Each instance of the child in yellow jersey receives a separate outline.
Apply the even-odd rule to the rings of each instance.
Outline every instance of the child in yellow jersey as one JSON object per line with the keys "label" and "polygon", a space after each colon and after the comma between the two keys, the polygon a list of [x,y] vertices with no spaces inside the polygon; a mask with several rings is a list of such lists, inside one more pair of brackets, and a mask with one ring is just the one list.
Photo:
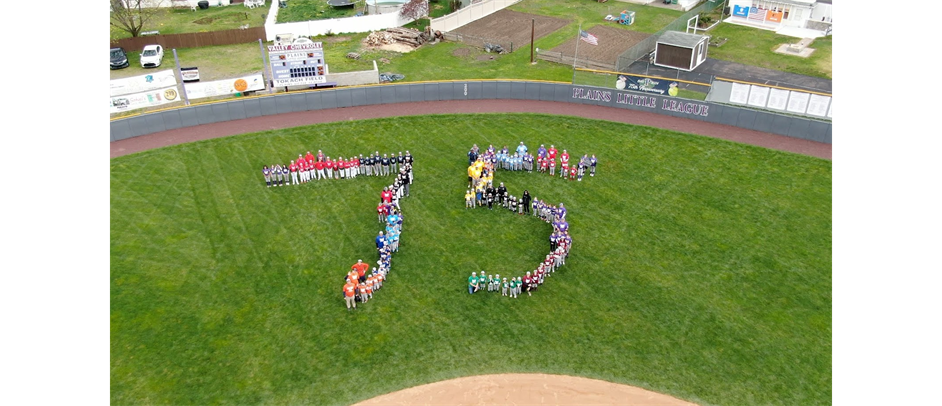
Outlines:
{"label": "child in yellow jersey", "polygon": [[473,208],[474,206],[474,199],[475,195],[473,193],[472,194],[470,189],[468,189],[465,194],[466,208]]}
{"label": "child in yellow jersey", "polygon": [[476,203],[477,206],[482,206],[484,201],[484,195],[483,197],[485,187],[483,182],[479,182],[475,187]]}

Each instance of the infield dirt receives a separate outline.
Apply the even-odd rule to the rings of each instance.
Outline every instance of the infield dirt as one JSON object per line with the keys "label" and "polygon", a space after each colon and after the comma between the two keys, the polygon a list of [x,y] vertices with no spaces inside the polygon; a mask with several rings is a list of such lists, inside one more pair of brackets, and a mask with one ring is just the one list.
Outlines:
{"label": "infield dirt", "polygon": [[656,406],[677,405],[692,406],[696,404],[636,387],[592,379],[560,375],[538,374],[499,374],[467,377],[423,385],[379,396],[354,405],[359,406],[388,405],[515,405],[583,405]]}

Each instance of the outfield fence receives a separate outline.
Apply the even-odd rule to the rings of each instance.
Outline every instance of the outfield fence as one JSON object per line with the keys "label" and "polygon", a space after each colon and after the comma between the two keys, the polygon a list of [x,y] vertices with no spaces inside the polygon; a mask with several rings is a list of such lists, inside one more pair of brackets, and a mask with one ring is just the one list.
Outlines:
{"label": "outfield fence", "polygon": [[179,128],[265,116],[297,112],[348,107],[425,101],[510,99],[548,101],[610,107],[623,110],[628,114],[632,111],[641,111],[681,118],[720,124],[830,144],[832,139],[832,124],[828,121],[755,110],[725,104],[662,96],[590,86],[581,86],[558,82],[538,82],[499,80],[473,80],[463,81],[423,82],[337,88],[246,97],[222,101],[197,104],[115,119],[110,122],[110,142]]}

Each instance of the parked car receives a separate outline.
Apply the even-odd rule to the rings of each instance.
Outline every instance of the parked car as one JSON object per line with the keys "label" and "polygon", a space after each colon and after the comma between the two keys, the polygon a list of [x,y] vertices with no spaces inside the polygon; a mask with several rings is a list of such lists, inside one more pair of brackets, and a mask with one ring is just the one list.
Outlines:
{"label": "parked car", "polygon": [[159,45],[146,45],[142,51],[140,60],[142,68],[155,67],[159,67],[162,61],[164,53],[163,48]]}
{"label": "parked car", "polygon": [[120,47],[116,48],[110,48],[110,69],[119,69],[128,67],[129,63],[127,55],[124,49]]}

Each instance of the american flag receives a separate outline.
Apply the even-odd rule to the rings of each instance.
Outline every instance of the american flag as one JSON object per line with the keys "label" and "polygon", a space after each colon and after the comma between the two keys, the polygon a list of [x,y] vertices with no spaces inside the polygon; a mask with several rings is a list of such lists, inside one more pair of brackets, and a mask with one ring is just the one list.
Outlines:
{"label": "american flag", "polygon": [[580,30],[580,39],[592,45],[598,45],[597,37],[583,30]]}

